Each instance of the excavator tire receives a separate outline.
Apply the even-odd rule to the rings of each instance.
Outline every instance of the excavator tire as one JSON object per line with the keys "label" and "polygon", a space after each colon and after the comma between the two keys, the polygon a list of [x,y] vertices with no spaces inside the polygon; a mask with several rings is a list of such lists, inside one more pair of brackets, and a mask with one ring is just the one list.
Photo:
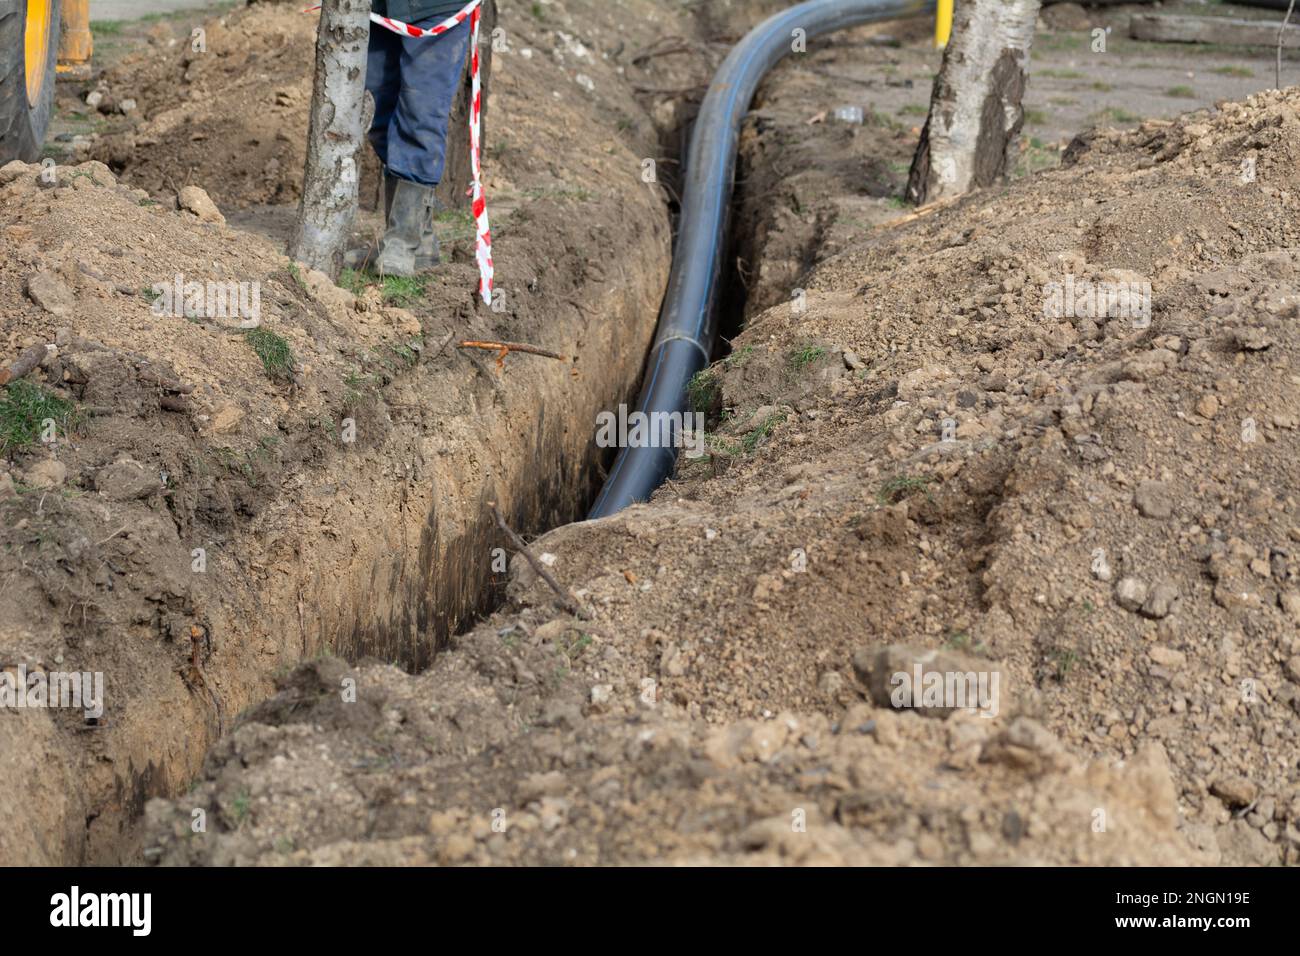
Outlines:
{"label": "excavator tire", "polygon": [[0,164],[16,159],[32,163],[39,158],[53,107],[60,18],[60,0],[0,0]]}

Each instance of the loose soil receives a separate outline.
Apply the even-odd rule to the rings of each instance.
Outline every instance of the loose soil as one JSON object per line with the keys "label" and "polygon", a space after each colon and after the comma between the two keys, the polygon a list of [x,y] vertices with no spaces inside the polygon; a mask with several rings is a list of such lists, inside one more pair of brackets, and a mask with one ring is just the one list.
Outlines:
{"label": "loose soil", "polygon": [[[1123,42],[1123,10],[1047,9],[1035,50],[1024,163],[1009,186],[915,213],[898,202],[936,61],[924,22],[876,26],[814,44],[766,82],[742,139],[729,351],[695,386],[711,440],[651,502],[599,522],[574,522],[601,471],[591,423],[634,390],[666,273],[676,156],[707,79],[729,45],[778,2],[704,4],[692,20],[674,2],[504,2],[489,106],[488,188],[504,313],[475,305],[470,229],[453,211],[439,223],[453,260],[423,288],[329,285],[279,254],[298,190],[313,24],[291,4],[256,3],[205,23],[207,53],[193,56],[186,19],[166,19],[97,79],[105,120],[65,102],[56,183],[19,164],[0,170],[0,346],[59,345],[30,381],[59,403],[56,442],[7,447],[0,477],[0,664],[106,673],[108,709],[97,722],[63,710],[0,714],[0,746],[22,787],[5,792],[0,861],[188,864],[537,863],[1294,864],[1300,856],[1300,539],[1294,442],[1300,422],[1300,358],[1286,330],[1300,315],[1297,92],[1270,93],[1270,56]],[[228,322],[154,315],[146,289],[175,275],[261,282],[264,327],[292,350],[290,365]],[[891,706],[887,678],[919,659],[1000,677],[996,714]],[[1044,291],[1067,278],[1151,284],[1150,325],[1125,315],[1044,316]],[[501,575],[488,501],[527,533],[555,527],[529,545],[585,608],[570,616],[521,555]],[[459,352],[459,338],[520,339],[564,352],[571,361]],[[1106,55],[1088,51],[1093,21],[1114,24]],[[455,637],[503,589],[505,606]],[[863,125],[834,118],[844,105],[863,107]],[[189,191],[202,186],[228,221]],[[663,187],[641,178],[651,157]]]}
{"label": "loose soil", "polygon": [[[496,310],[477,301],[471,224],[453,209],[439,221],[448,262],[423,285],[346,279],[346,290],[287,261],[274,241],[232,227],[219,209],[239,190],[252,202],[292,198],[282,188],[302,147],[269,134],[262,154],[238,130],[305,129],[306,95],[274,107],[243,96],[277,96],[270,71],[308,89],[314,21],[293,4],[256,3],[206,23],[207,52],[196,59],[180,21],[154,23],[145,53],[87,89],[137,106],[116,119],[144,132],[92,134],[63,166],[9,165],[0,174],[0,348],[13,357],[35,343],[58,343],[6,410],[4,462],[0,467],[0,662],[8,669],[102,672],[107,710],[97,721],[66,710],[6,710],[0,717],[0,744],[17,785],[4,791],[0,859],[9,864],[138,861],[137,826],[145,799],[186,789],[207,749],[249,707],[273,692],[273,675],[322,654],[378,658],[418,670],[448,636],[491,604],[502,580],[492,554],[505,540],[492,524],[489,501],[525,533],[579,518],[601,475],[592,431],[576,425],[634,392],[666,275],[671,229],[664,190],[641,180],[642,157],[657,157],[662,130],[638,100],[617,56],[673,29],[660,4],[629,3],[619,24],[599,5],[576,5],[597,31],[584,44],[524,4],[504,3],[514,55],[498,54],[489,110],[499,127],[488,167],[500,299]],[[155,288],[182,280],[258,283],[262,320],[255,333],[199,310],[158,315]],[[517,340],[558,351],[565,360],[458,349],[460,340]],[[85,157],[120,135],[135,142],[115,168]],[[17,428],[33,416],[58,418],[50,443]],[[634,72],[640,82],[674,85],[674,71],[651,64]],[[185,164],[190,149],[229,168]],[[112,86],[119,74],[141,78],[129,91]]]}
{"label": "loose soil", "polygon": [[[1009,186],[911,213],[896,206],[915,131],[874,120],[868,129],[832,120],[850,74],[889,96],[888,70],[863,64],[861,48],[880,28],[817,45],[766,83],[744,139],[736,274],[746,321],[722,360],[693,389],[710,427],[709,455],[684,465],[648,505],[550,531],[530,546],[587,610],[572,617],[520,556],[512,561],[507,605],[414,676],[384,664],[322,659],[299,668],[219,742],[189,795],[149,803],[145,859],[168,864],[544,863],[1293,864],[1300,858],[1300,578],[1296,435],[1300,422],[1300,355],[1286,331],[1300,316],[1300,228],[1297,224],[1298,91],[1268,92],[1128,130],[1088,130]],[[1002,678],[997,715],[892,706],[887,678],[919,659]],[[1077,282],[1150,283],[1152,315],[1044,314],[1044,296],[1070,276]],[[920,33],[891,28],[903,45],[881,56],[927,58]]]}

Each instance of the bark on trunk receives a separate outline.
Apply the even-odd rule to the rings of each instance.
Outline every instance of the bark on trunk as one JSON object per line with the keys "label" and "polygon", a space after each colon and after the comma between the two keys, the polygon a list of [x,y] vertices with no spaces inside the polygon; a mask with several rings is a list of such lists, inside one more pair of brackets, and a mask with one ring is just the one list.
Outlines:
{"label": "bark on trunk", "polygon": [[932,95],[930,110],[909,175],[907,197],[918,204],[958,195],[974,188],[989,186],[1003,179],[1014,164],[1017,138],[1023,123],[1022,101],[1031,42],[1041,0],[963,0],[956,7],[953,30]]}
{"label": "bark on trunk", "polygon": [[289,247],[289,256],[336,279],[341,269],[344,251],[357,208],[360,156],[363,141],[365,104],[364,85],[369,29],[370,0],[323,0],[318,36],[315,74],[303,191],[295,233]]}

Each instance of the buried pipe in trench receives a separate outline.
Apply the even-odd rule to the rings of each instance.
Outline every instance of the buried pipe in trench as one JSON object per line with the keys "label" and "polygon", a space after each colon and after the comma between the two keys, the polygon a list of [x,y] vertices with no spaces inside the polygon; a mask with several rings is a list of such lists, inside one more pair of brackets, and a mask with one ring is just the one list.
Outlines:
{"label": "buried pipe in trench", "polygon": [[[735,46],[715,75],[697,117],[688,154],[677,245],[637,408],[656,422],[666,413],[683,413],[688,409],[687,388],[693,376],[709,365],[718,323],[718,311],[741,124],[760,82],[772,67],[795,48],[798,37],[808,39],[848,27],[927,12],[934,8],[934,0],[809,0],[765,20]],[[657,447],[648,443],[622,448],[588,518],[609,516],[636,502],[644,502],[673,471],[681,435],[674,431],[673,441]]]}

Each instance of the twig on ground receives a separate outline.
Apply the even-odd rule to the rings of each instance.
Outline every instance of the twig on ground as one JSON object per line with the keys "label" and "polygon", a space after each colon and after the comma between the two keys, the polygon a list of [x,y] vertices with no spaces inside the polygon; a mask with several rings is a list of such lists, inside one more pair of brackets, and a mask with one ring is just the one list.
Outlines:
{"label": "twig on ground", "polygon": [[459,343],[458,348],[475,348],[500,352],[499,358],[512,351],[522,352],[541,356],[563,361],[566,357],[557,353],[524,343],[466,340]]}
{"label": "twig on ground", "polygon": [[495,502],[488,502],[498,526],[507,536],[517,551],[523,556],[533,569],[551,588],[556,594],[565,610],[582,620],[588,620],[590,616],[589,612],[579,604],[575,597],[564,587],[559,582],[543,564],[532,555],[522,538],[508,526]]}
{"label": "twig on ground", "polygon": [[0,385],[4,385],[25,375],[37,367],[45,360],[49,346],[39,343],[23,351],[13,363],[5,368],[0,368]]}
{"label": "twig on ground", "polygon": [[557,353],[524,343],[467,340],[458,343],[458,348],[465,349],[470,348],[487,350],[496,352],[496,365],[499,372],[503,372],[505,356],[513,351],[537,355],[565,362],[565,357]]}

